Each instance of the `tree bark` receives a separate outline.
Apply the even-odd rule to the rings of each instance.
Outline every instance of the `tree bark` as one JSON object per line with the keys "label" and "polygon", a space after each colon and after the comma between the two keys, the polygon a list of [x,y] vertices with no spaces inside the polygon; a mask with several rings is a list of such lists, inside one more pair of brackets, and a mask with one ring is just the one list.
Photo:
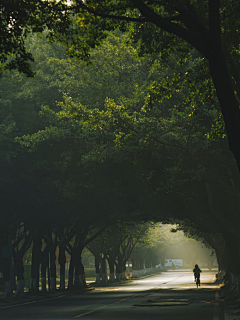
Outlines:
{"label": "tree bark", "polygon": [[68,289],[71,290],[75,287],[73,286],[74,276],[74,258],[73,253],[72,253],[69,266],[69,270],[68,285]]}
{"label": "tree bark", "polygon": [[118,261],[116,264],[116,278],[117,280],[121,280],[122,270],[122,262],[123,261],[119,260]]}
{"label": "tree bark", "polygon": [[115,257],[113,252],[110,252],[109,254],[108,261],[110,272],[110,276],[109,280],[110,282],[114,282],[115,280],[114,269],[114,265]]}
{"label": "tree bark", "polygon": [[51,246],[53,247],[50,250],[50,266],[51,282],[51,291],[55,291],[56,289],[56,257],[55,250],[56,250],[55,246]]}
{"label": "tree bark", "polygon": [[46,287],[46,274],[49,263],[49,248],[47,247],[46,246],[42,253],[41,270],[41,275],[42,291],[45,292],[46,292],[47,288]]}
{"label": "tree bark", "polygon": [[102,282],[105,283],[107,282],[106,269],[106,260],[105,256],[101,258],[101,264],[102,278]]}
{"label": "tree bark", "polygon": [[41,259],[42,250],[41,252],[42,240],[42,238],[41,237],[37,237],[33,239],[32,259],[31,272],[30,288],[30,292],[35,293],[39,291],[39,270]]}
{"label": "tree bark", "polygon": [[64,246],[63,244],[59,246],[59,257],[60,273],[60,289],[63,290],[65,289],[65,267],[66,259],[65,248],[65,244]]}
{"label": "tree bark", "polygon": [[96,283],[99,283],[100,281],[100,258],[99,254],[96,254],[95,257],[95,261],[96,277]]}
{"label": "tree bark", "polygon": [[2,252],[3,262],[3,274],[5,285],[5,297],[8,298],[13,294],[13,292],[11,284],[11,270],[10,272],[11,264],[11,258],[12,260],[9,244],[8,246],[7,243],[3,246]]}
{"label": "tree bark", "polygon": [[239,172],[240,172],[240,111],[238,102],[234,92],[232,84],[232,80],[229,74],[227,63],[223,51],[220,46],[216,44],[217,48],[214,49],[214,44],[213,44],[209,61],[210,67],[210,71],[216,90],[221,109],[224,119],[228,136],[228,140],[230,149],[235,157]]}
{"label": "tree bark", "polygon": [[23,263],[22,258],[19,252],[17,252],[16,255],[15,264],[16,268],[17,282],[17,294],[20,295],[24,293],[24,267]]}
{"label": "tree bark", "polygon": [[75,282],[74,284],[75,288],[80,289],[85,288],[86,286],[85,276],[84,267],[82,263],[81,255],[82,251],[83,250],[77,250],[77,251],[75,259],[76,263],[75,264]]}

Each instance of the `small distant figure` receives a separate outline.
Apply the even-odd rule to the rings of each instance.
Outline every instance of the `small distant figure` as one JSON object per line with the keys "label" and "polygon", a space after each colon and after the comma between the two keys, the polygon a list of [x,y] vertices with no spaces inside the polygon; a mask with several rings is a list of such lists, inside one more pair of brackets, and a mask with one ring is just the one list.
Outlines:
{"label": "small distant figure", "polygon": [[175,265],[173,261],[172,263],[171,267],[172,265],[172,270],[175,270]]}
{"label": "small distant figure", "polygon": [[196,284],[197,284],[197,287],[200,286],[200,275],[202,271],[201,270],[197,264],[196,264],[194,269],[193,270],[194,275]]}

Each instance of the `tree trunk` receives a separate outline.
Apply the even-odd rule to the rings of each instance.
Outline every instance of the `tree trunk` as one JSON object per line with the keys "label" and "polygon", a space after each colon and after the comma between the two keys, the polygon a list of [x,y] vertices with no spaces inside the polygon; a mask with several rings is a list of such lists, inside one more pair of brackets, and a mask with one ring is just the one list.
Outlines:
{"label": "tree trunk", "polygon": [[224,237],[226,241],[226,246],[227,254],[226,258],[228,262],[228,269],[227,271],[232,273],[237,276],[238,275],[239,275],[240,266],[239,249],[239,242],[233,235],[229,233],[225,235],[224,236]]}
{"label": "tree trunk", "polygon": [[74,287],[78,289],[81,289],[86,287],[85,274],[84,270],[84,266],[83,266],[81,257],[82,251],[78,246],[75,251],[75,280]]}
{"label": "tree trunk", "polygon": [[51,291],[55,291],[56,289],[56,256],[55,251],[56,249],[54,245],[50,250],[50,266],[51,282]]}
{"label": "tree trunk", "polygon": [[218,98],[226,127],[228,138],[229,146],[236,160],[239,172],[240,172],[240,112],[239,105],[234,92],[232,84],[232,80],[229,74],[227,63],[222,49],[220,44],[217,42],[212,44],[211,55],[209,59],[211,75],[215,86]]}
{"label": "tree trunk", "polygon": [[72,253],[69,266],[69,272],[68,285],[68,289],[70,289],[70,290],[74,288],[73,284],[74,276],[74,258],[73,253]]}
{"label": "tree trunk", "polygon": [[11,255],[10,246],[6,244],[3,248],[2,250],[3,264],[3,274],[5,285],[5,297],[8,298],[13,294],[13,292],[11,284],[11,259],[12,259]]}
{"label": "tree trunk", "polygon": [[41,269],[41,275],[42,291],[45,292],[46,292],[47,288],[46,290],[46,274],[49,263],[49,249],[50,248],[46,247],[43,252],[42,254]]}
{"label": "tree trunk", "polygon": [[109,256],[108,262],[110,271],[110,276],[109,280],[110,282],[114,282],[115,281],[114,270],[114,263],[115,257],[114,259],[114,254],[110,253]]}
{"label": "tree trunk", "polygon": [[126,278],[126,261],[123,261],[122,263],[122,267],[121,280],[125,280]]}
{"label": "tree trunk", "polygon": [[104,257],[101,258],[101,263],[102,277],[102,281],[103,283],[107,283],[107,279],[106,268],[106,258]]}
{"label": "tree trunk", "polygon": [[22,258],[19,252],[17,252],[15,262],[17,277],[17,293],[18,295],[22,295],[24,292],[24,267],[23,263]]}
{"label": "tree trunk", "polygon": [[96,283],[99,283],[100,281],[100,257],[98,253],[96,256],[95,254],[95,261],[96,277]]}
{"label": "tree trunk", "polygon": [[60,273],[60,290],[65,290],[65,268],[66,258],[65,249],[65,245],[60,245],[59,248],[59,257]]}
{"label": "tree trunk", "polygon": [[117,280],[121,280],[122,266],[122,265],[121,261],[118,261],[116,265],[116,278]]}
{"label": "tree trunk", "polygon": [[30,292],[35,293],[39,291],[39,270],[41,259],[41,254],[42,254],[41,250],[42,242],[42,238],[38,237],[33,239],[32,259],[31,272],[30,288]]}

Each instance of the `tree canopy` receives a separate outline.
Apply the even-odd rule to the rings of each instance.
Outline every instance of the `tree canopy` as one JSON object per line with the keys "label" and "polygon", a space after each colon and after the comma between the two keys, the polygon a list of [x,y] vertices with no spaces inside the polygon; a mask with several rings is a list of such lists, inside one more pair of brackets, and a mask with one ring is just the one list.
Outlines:
{"label": "tree canopy", "polygon": [[[152,221],[178,223],[180,229],[190,235],[194,234],[217,250],[219,260],[225,269],[238,274],[239,260],[239,193],[238,176],[235,163],[227,148],[227,139],[238,165],[240,160],[239,136],[238,57],[238,34],[233,23],[237,21],[238,4],[234,1],[174,1],[130,1],[72,1],[70,5],[60,1],[39,2],[39,6],[35,8],[36,3],[24,2],[23,7],[29,5],[29,15],[44,6],[42,20],[39,12],[34,19],[26,15],[26,27],[14,37],[14,29],[9,35],[21,42],[20,51],[28,53],[19,58],[18,50],[12,45],[11,50],[3,51],[2,70],[15,68],[28,74],[36,72],[35,79],[28,79],[12,71],[1,78],[0,135],[1,152],[0,160],[3,171],[0,182],[3,223],[2,228],[1,246],[6,242],[10,234],[17,234],[18,226],[24,222],[27,243],[24,250],[33,243],[33,258],[49,251],[54,279],[55,251],[56,247],[71,254],[78,278],[82,273],[81,254],[84,247],[110,226],[117,223],[131,223],[137,235],[145,232],[144,226],[135,229],[134,224]],[[134,239],[125,235],[131,229],[125,228],[117,236],[124,239],[117,257],[123,256],[123,252]],[[47,45],[44,35],[52,41],[63,41],[64,46],[55,42],[51,48]],[[27,62],[31,58],[30,51],[36,59],[31,71]],[[32,274],[38,274],[40,261],[38,257]],[[42,32],[44,38],[40,39],[30,32]],[[7,17],[13,17],[14,11],[5,12]],[[229,14],[233,14],[233,20],[229,20]],[[61,265],[65,264],[62,254]]]}

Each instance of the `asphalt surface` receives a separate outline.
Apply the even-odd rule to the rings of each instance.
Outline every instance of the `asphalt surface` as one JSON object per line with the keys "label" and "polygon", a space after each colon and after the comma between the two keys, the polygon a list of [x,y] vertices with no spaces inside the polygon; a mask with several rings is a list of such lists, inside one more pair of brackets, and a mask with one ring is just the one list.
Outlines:
{"label": "asphalt surface", "polygon": [[32,319],[51,320],[55,319],[64,320],[82,319],[91,320],[137,320],[141,319],[152,320],[224,320],[221,303],[218,299],[218,294],[219,286],[214,284],[214,276],[217,271],[210,272],[204,269],[201,278],[201,286],[197,289],[193,279],[193,272],[180,270],[182,271],[172,271],[166,272],[140,280],[136,280],[124,284],[107,287],[98,287],[94,290],[83,293],[72,293],[40,301],[24,303],[16,306],[6,306],[0,308],[0,319],[13,320],[28,320]]}

